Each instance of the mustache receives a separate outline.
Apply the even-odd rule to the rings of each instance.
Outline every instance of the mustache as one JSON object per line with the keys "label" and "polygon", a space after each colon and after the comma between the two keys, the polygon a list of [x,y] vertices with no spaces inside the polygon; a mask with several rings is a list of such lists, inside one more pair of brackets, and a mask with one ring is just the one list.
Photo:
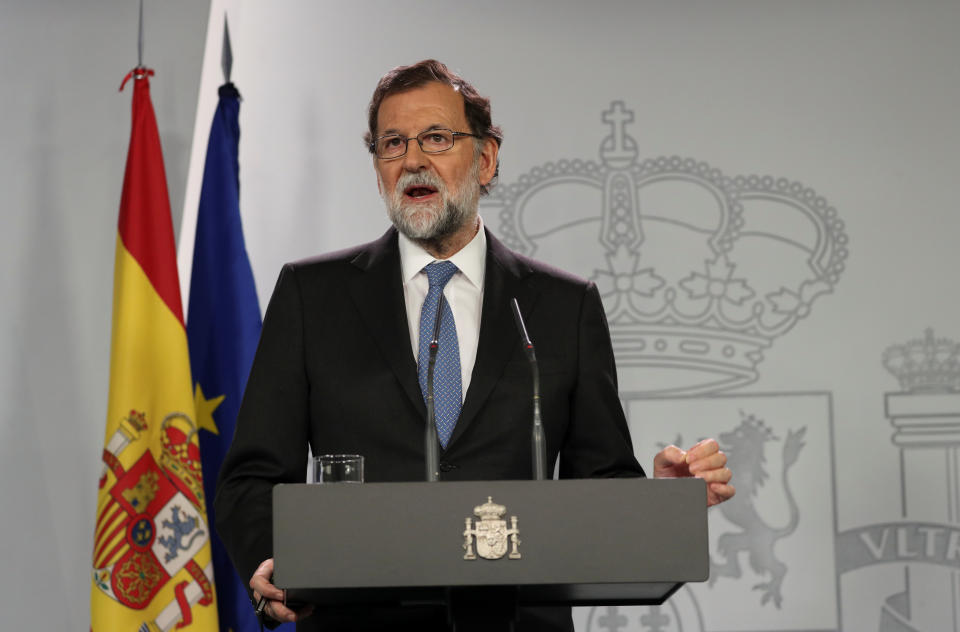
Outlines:
{"label": "mustache", "polygon": [[401,175],[398,179],[395,186],[394,195],[401,197],[408,188],[418,186],[427,186],[433,188],[442,194],[446,194],[446,187],[444,181],[439,176],[427,171],[419,171],[417,172],[408,172]]}

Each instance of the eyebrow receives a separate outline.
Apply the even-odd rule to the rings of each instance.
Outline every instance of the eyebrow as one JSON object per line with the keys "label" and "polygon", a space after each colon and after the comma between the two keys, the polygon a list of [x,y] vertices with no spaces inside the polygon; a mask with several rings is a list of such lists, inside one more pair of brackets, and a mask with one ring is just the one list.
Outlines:
{"label": "eyebrow", "polygon": [[[423,129],[416,134],[418,135],[425,132],[437,129],[450,129],[446,124],[434,123]],[[394,128],[389,128],[384,130],[383,130],[380,136],[384,136],[394,134],[399,135],[403,135],[398,129]]]}

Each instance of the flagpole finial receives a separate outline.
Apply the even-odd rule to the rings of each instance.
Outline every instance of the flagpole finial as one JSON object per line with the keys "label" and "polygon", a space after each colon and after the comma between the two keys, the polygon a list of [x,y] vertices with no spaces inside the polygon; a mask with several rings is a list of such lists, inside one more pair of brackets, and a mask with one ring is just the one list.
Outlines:
{"label": "flagpole finial", "polygon": [[229,83],[231,78],[232,64],[233,60],[229,32],[227,17],[225,13],[224,18],[224,23],[223,40],[221,60],[221,65],[224,77],[224,82]]}
{"label": "flagpole finial", "polygon": [[122,92],[128,80],[132,79],[139,80],[154,75],[154,71],[145,67],[143,63],[143,36],[144,32],[143,21],[143,0],[140,0],[139,5],[138,30],[137,53],[137,64],[135,68],[126,74],[118,90]]}

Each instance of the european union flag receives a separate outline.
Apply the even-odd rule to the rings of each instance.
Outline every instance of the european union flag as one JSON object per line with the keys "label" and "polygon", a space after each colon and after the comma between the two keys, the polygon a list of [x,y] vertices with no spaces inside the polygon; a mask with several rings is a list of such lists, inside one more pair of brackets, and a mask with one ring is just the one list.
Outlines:
{"label": "european union flag", "polygon": [[[194,380],[198,427],[208,432],[200,432],[202,468],[210,525],[215,525],[213,502],[218,474],[233,435],[239,407],[260,334],[261,316],[252,272],[245,247],[239,206],[238,119],[240,95],[232,82],[219,87],[219,101],[210,131],[200,198],[194,246],[187,329],[191,367]],[[220,632],[257,632],[260,628],[247,596],[246,586],[249,579],[238,576],[218,535],[211,528],[212,552],[219,609]]]}

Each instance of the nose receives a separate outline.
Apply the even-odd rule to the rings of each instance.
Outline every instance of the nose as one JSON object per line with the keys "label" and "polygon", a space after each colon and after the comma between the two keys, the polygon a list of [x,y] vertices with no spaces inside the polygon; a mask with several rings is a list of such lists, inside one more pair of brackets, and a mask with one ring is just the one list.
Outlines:
{"label": "nose", "polygon": [[415,172],[428,167],[428,160],[427,156],[422,150],[416,138],[409,138],[407,141],[407,151],[401,159],[404,170],[411,172]]}

